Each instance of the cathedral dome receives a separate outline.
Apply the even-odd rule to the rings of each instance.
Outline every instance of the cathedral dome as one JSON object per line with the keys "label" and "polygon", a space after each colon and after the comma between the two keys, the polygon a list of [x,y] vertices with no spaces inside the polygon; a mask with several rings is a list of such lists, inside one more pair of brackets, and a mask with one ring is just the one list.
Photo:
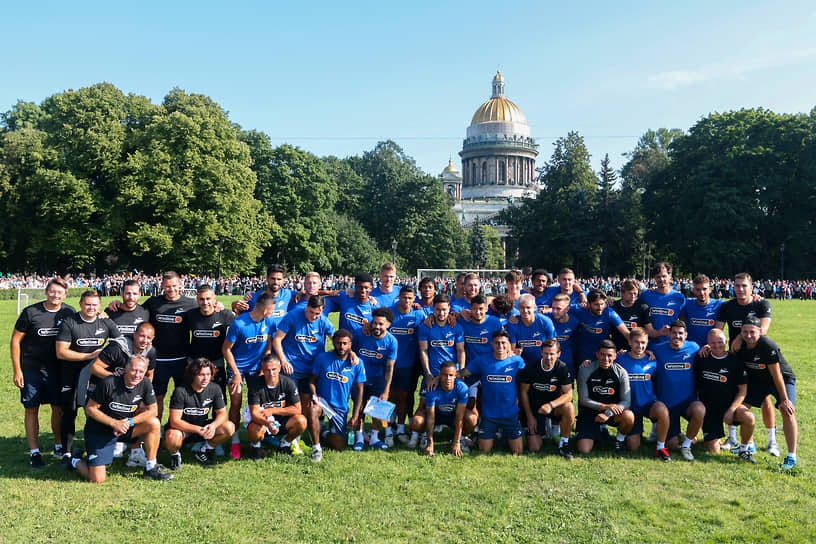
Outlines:
{"label": "cathedral dome", "polygon": [[518,106],[504,96],[504,79],[500,72],[495,75],[492,83],[493,91],[492,96],[477,109],[472,118],[471,125],[484,122],[503,121],[523,124],[527,124],[526,119],[524,115]]}

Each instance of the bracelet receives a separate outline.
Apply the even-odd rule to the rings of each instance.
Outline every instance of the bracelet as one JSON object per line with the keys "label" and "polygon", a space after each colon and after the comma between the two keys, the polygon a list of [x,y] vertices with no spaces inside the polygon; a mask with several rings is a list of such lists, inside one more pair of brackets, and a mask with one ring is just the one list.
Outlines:
{"label": "bracelet", "polygon": [[128,420],[130,427],[134,427],[135,424],[132,417],[129,417]]}

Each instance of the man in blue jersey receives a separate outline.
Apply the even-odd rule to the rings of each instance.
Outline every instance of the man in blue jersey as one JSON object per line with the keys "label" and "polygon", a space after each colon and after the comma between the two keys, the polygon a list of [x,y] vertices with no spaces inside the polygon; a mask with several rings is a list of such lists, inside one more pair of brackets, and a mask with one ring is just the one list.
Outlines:
{"label": "man in blue jersey", "polygon": [[[325,414],[329,419],[329,428],[327,434],[329,448],[340,451],[345,448],[348,423],[353,429],[357,426],[363,405],[363,389],[366,378],[364,364],[352,364],[350,357],[352,342],[352,335],[348,330],[340,329],[332,336],[333,350],[319,355],[314,360],[310,382],[310,390],[311,398],[309,414],[309,424],[313,445],[312,461],[319,463],[322,459],[322,450],[319,418]],[[349,401],[353,394],[354,408],[351,421],[348,421]]]}
{"label": "man in blue jersey", "polygon": [[510,319],[507,327],[510,339],[515,349],[520,350],[520,354],[527,364],[531,364],[540,360],[541,354],[541,347],[544,340],[555,337],[555,329],[550,319],[537,311],[535,299],[531,294],[525,294],[520,297],[518,306],[520,315]]}
{"label": "man in blue jersey", "polygon": [[417,362],[417,343],[419,327],[426,316],[422,310],[414,309],[415,293],[414,288],[410,286],[403,286],[400,290],[398,304],[391,307],[394,317],[389,332],[397,339],[398,349],[393,374],[390,399],[396,406],[396,435],[398,440],[403,443],[407,443],[410,438],[405,431],[405,424],[406,416],[413,410],[413,398],[419,374]]}
{"label": "man in blue jersey", "polygon": [[549,276],[546,270],[542,269],[536,269],[532,274],[531,281],[532,285],[528,292],[535,297],[537,308],[540,313],[546,313],[550,311],[550,306],[551,300],[546,293],[549,282]]}
{"label": "man in blue jersey", "polygon": [[[632,279],[625,279],[620,284],[621,297],[612,304],[612,309],[619,315],[629,331],[636,327],[644,327],[646,323],[650,322],[649,315],[649,308],[643,303],[638,301],[640,288],[638,283]],[[629,343],[616,329],[612,329],[611,334],[618,350],[629,350]]]}
{"label": "man in blue jersey", "polygon": [[[221,350],[227,367],[227,376],[230,399],[229,419],[237,429],[239,424],[242,400],[242,385],[245,381],[250,380],[257,376],[262,356],[271,350],[269,339],[275,334],[277,319],[273,317],[276,305],[273,297],[267,293],[262,293],[257,299],[252,310],[237,317],[229,327]],[[240,446],[239,435],[236,431],[232,436],[231,455],[234,459],[240,459]]]}
{"label": "man in blue jersey", "polygon": [[686,341],[687,333],[686,325],[683,321],[677,320],[669,324],[670,340],[652,347],[657,361],[657,367],[655,375],[657,397],[669,408],[670,422],[668,435],[670,447],[677,448],[680,431],[680,416],[688,421],[687,431],[680,446],[681,457],[687,461],[693,461],[694,457],[691,451],[692,443],[701,429],[705,414],[705,406],[697,399],[693,367],[694,358],[700,347],[695,343]]}
{"label": "man in blue jersey", "polygon": [[275,306],[272,316],[278,318],[283,317],[286,313],[295,293],[293,290],[284,288],[285,268],[280,264],[271,264],[268,270],[267,277],[267,285],[264,289],[251,294],[248,293],[243,300],[239,300],[232,303],[232,309],[237,315],[253,309],[257,301],[258,297],[262,294],[267,294],[273,297],[275,301]]}
{"label": "man in blue jersey", "polygon": [[389,308],[395,304],[399,294],[399,290],[395,289],[394,285],[397,278],[397,271],[396,267],[393,263],[387,262],[381,266],[379,275],[380,281],[380,285],[372,290],[370,294],[371,298],[375,299],[380,307]]}
{"label": "man in blue jersey", "polygon": [[424,277],[419,284],[419,299],[417,303],[420,309],[422,310],[426,317],[433,314],[433,300],[436,294],[436,287],[432,278]]}
{"label": "man in blue jersey", "polygon": [[[364,388],[364,403],[373,396],[386,401],[389,397],[394,365],[398,350],[397,339],[387,331],[394,319],[393,312],[388,308],[376,308],[372,313],[372,317],[369,335],[361,329],[354,333],[352,348],[358,355],[364,365],[367,379]],[[389,444],[379,439],[379,431],[384,425],[383,421],[374,419],[369,444],[371,448],[385,450],[389,449]],[[363,425],[365,417],[363,415],[356,430],[356,440],[353,447],[354,451],[362,451],[364,447]],[[385,421],[386,437],[391,436],[391,429]],[[388,441],[393,445],[393,437]]]}
{"label": "man in blue jersey", "polygon": [[464,276],[464,292],[461,298],[451,301],[451,311],[454,312],[460,313],[464,310],[470,310],[471,300],[480,293],[481,287],[481,283],[478,274],[474,273],[469,273]]}
{"label": "man in blue jersey", "polygon": [[588,308],[574,308],[573,313],[580,321],[576,339],[578,354],[576,365],[581,361],[594,359],[598,346],[602,340],[609,339],[611,329],[616,328],[621,335],[628,340],[629,336],[629,331],[617,313],[606,305],[606,296],[600,289],[592,289],[587,297],[588,301]]}
{"label": "man in blue jersey", "polygon": [[369,273],[359,273],[355,277],[354,297],[349,297],[344,291],[327,299],[327,306],[324,312],[327,315],[335,311],[339,312],[339,328],[347,330],[353,333],[362,328],[365,324],[370,322],[373,308],[376,307],[376,301],[370,297],[373,283],[373,279]]}
{"label": "man in blue jersey", "polygon": [[433,437],[434,427],[438,425],[447,425],[453,428],[454,433],[451,444],[451,453],[459,458],[463,452],[467,453],[469,449],[463,442],[463,437],[473,431],[478,419],[476,413],[467,409],[468,397],[468,387],[463,381],[456,379],[457,371],[457,364],[452,361],[445,361],[440,368],[438,387],[432,391],[428,392],[425,398],[420,400],[420,406],[412,420],[412,425],[414,429],[426,430],[427,438],[426,446],[422,454],[430,456],[434,456],[434,442]]}
{"label": "man in blue jersey", "polygon": [[670,331],[670,324],[678,318],[685,304],[686,299],[682,294],[672,288],[672,266],[666,262],[659,262],[652,268],[653,278],[656,285],[654,289],[644,291],[638,300],[649,308],[650,323],[644,325],[650,337],[650,347],[669,341]]}
{"label": "man in blue jersey", "polygon": [[310,385],[311,369],[315,357],[325,351],[325,341],[335,333],[334,327],[323,313],[325,306],[325,299],[318,295],[311,295],[304,309],[295,309],[286,314],[277,324],[275,335],[271,341],[272,350],[280,360],[283,374],[296,381],[305,417],[310,403]]}
{"label": "man in blue jersey", "polygon": [[488,306],[486,298],[482,295],[477,295],[471,300],[470,319],[461,318],[456,322],[463,328],[465,346],[466,364],[479,357],[492,353],[491,341],[494,331],[502,329],[501,321],[496,317],[488,315]]}
{"label": "man in blue jersey", "polygon": [[617,356],[615,361],[625,369],[628,375],[631,397],[630,409],[634,415],[634,425],[626,438],[626,445],[629,450],[639,450],[643,428],[643,418],[648,416],[656,430],[656,457],[663,461],[670,461],[670,455],[666,447],[666,443],[669,427],[669,412],[665,404],[658,400],[655,394],[653,382],[657,362],[648,358],[646,352],[648,344],[648,334],[644,328],[634,327],[630,332],[630,350]]}
{"label": "man in blue jersey", "polygon": [[551,301],[556,294],[562,293],[570,297],[570,304],[574,307],[579,307],[587,302],[587,298],[580,286],[576,281],[574,271],[568,268],[563,268],[559,271],[558,278],[558,285],[553,285],[547,288],[543,296],[537,304],[547,306],[551,306]]}
{"label": "man in blue jersey", "polygon": [[692,291],[695,298],[687,299],[681,312],[681,318],[686,322],[688,329],[688,340],[696,343],[700,346],[706,345],[709,332],[715,327],[719,309],[724,301],[720,299],[710,299],[711,288],[708,276],[701,274],[693,279]]}
{"label": "man in blue jersey", "polygon": [[513,355],[509,334],[502,329],[493,333],[492,344],[493,354],[473,360],[464,370],[460,370],[459,377],[465,378],[471,375],[482,380],[482,398],[481,411],[482,419],[479,432],[479,451],[491,452],[497,431],[501,428],[512,453],[518,455],[522,454],[523,446],[522,439],[523,431],[518,417],[519,409],[516,378],[519,371],[525,367],[524,359],[517,355]]}
{"label": "man in blue jersey", "polygon": [[560,293],[554,296],[551,303],[551,311],[544,315],[550,318],[555,330],[556,337],[560,345],[560,360],[564,362],[568,367],[573,378],[577,375],[575,358],[576,354],[575,347],[576,335],[580,322],[577,317],[569,313],[570,303],[570,297],[564,294]]}

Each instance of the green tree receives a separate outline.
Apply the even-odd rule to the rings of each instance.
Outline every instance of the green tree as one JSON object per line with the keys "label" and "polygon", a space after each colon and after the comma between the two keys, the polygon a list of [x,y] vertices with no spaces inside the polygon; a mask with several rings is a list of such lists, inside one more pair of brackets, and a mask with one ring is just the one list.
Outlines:
{"label": "green tree", "polygon": [[471,229],[469,235],[469,243],[471,256],[474,268],[487,268],[490,255],[490,247],[487,238],[486,225],[483,225],[477,220]]}
{"label": "green tree", "polygon": [[338,213],[332,221],[337,239],[335,257],[331,264],[331,270],[335,273],[351,275],[361,271],[371,271],[378,270],[381,264],[391,260],[388,254],[378,249],[376,244],[357,220]]}

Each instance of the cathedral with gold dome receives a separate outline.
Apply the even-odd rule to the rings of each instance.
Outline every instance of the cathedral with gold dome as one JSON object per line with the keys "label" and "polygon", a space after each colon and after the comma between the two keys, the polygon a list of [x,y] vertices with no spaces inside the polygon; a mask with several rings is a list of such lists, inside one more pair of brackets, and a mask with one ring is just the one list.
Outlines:
{"label": "cathedral with gold dome", "polygon": [[[451,160],[439,177],[445,192],[455,199],[454,210],[464,227],[469,227],[477,220],[484,222],[490,220],[504,208],[523,197],[535,198],[538,192],[535,168],[535,161],[538,151],[525,117],[520,108],[505,96],[505,82],[500,70],[492,79],[492,96],[476,110],[467,129],[460,154],[462,167],[461,172],[455,168]],[[505,230],[502,225],[495,225],[500,234]]]}

